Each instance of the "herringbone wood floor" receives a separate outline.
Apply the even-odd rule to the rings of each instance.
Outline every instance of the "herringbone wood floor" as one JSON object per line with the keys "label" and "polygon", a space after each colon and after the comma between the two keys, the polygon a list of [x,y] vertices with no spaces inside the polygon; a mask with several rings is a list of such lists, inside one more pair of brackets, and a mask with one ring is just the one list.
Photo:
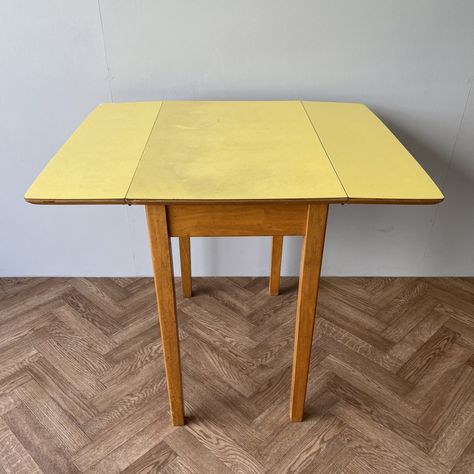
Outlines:
{"label": "herringbone wood floor", "polygon": [[296,289],[296,279],[283,279],[281,297],[267,296],[267,278],[216,278],[194,279],[195,297],[183,300],[177,286],[187,425],[184,429],[170,426],[152,279],[2,279],[0,283],[0,473],[138,472],[221,473],[231,472],[402,473],[474,473],[474,279],[326,278],[321,283],[305,423],[290,424],[288,410]]}

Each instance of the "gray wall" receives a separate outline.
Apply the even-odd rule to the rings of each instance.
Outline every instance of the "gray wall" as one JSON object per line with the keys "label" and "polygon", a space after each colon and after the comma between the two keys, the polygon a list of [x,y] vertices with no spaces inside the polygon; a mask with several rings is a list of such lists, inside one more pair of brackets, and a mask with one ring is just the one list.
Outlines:
{"label": "gray wall", "polygon": [[[167,99],[302,99],[364,102],[377,112],[437,182],[447,197],[440,206],[334,206],[331,211],[323,272],[327,275],[474,275],[474,93],[470,95],[474,71],[474,2],[470,0],[332,0],[241,0],[237,1],[127,0],[0,0],[0,184],[2,193],[0,219],[0,275],[147,275],[151,273],[143,208],[114,206],[33,206],[22,202],[23,193],[51,156],[98,102]],[[194,274],[263,275],[268,273],[269,239],[196,239],[192,243]],[[283,273],[297,273],[300,240],[287,238],[285,243]]]}

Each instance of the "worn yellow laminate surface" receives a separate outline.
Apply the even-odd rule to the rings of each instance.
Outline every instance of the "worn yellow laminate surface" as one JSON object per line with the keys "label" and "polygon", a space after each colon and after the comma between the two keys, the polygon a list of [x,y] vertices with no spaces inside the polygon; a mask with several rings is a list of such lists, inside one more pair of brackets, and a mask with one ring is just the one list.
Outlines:
{"label": "worn yellow laminate surface", "polygon": [[312,102],[305,101],[303,104],[324,147],[347,193],[349,202],[440,202],[444,196],[425,171],[383,123],[364,104],[350,103]]}
{"label": "worn yellow laminate surface", "polygon": [[442,201],[443,195],[418,163],[374,114],[362,104],[288,101],[172,101],[107,104],[98,105],[48,164],[24,196],[27,201],[37,203],[129,203],[226,201],[289,201],[293,200],[339,202],[430,203]]}
{"label": "worn yellow laminate surface", "polygon": [[25,195],[26,201],[38,203],[125,203],[126,194],[146,143],[161,106],[161,102],[101,104],[89,115],[47,165],[31,186]]}
{"label": "worn yellow laminate surface", "polygon": [[127,195],[127,201],[134,203],[164,201],[230,201],[253,200],[290,200],[295,199],[345,201],[346,195],[320,142],[299,101],[236,102],[214,101],[174,101],[163,103],[162,109],[153,129]]}

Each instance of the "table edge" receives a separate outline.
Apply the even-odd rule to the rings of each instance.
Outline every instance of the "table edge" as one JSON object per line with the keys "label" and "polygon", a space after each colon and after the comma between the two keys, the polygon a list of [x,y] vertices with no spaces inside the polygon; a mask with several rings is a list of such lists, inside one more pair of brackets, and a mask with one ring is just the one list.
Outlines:
{"label": "table edge", "polygon": [[444,197],[440,198],[414,199],[401,198],[387,199],[365,198],[318,198],[310,199],[306,198],[298,199],[238,199],[216,200],[218,199],[186,200],[181,199],[173,200],[128,199],[59,199],[55,200],[51,199],[33,199],[24,197],[24,200],[30,204],[41,205],[147,205],[160,204],[164,205],[181,204],[200,204],[207,203],[222,204],[245,203],[249,204],[256,203],[292,203],[301,202],[305,203],[324,202],[331,204],[363,204],[367,205],[372,204],[397,205],[432,205],[440,203],[444,201]]}

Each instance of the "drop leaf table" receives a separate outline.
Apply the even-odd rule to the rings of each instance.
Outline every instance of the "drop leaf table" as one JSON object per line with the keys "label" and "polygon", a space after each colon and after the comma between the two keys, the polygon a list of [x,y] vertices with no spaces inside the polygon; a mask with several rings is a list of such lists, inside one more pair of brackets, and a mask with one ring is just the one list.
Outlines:
{"label": "drop leaf table", "polygon": [[183,294],[191,297],[190,237],[223,236],[273,236],[269,292],[278,295],[283,235],[303,236],[294,345],[290,408],[291,421],[301,421],[303,417],[324,240],[329,205],[338,203],[431,204],[442,201],[443,195],[417,162],[375,115],[363,104],[297,101],[159,101],[150,102],[100,104],[84,121],[47,165],[25,194],[26,201],[39,204],[124,204],[145,206],[148,226],[171,416],[174,425],[184,425],[183,394],[170,237],[179,237]]}

